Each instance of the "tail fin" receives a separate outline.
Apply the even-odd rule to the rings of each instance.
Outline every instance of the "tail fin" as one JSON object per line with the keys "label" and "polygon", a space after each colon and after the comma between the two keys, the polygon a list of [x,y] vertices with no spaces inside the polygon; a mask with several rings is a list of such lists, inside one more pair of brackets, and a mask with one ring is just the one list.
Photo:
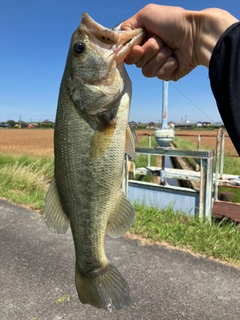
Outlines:
{"label": "tail fin", "polygon": [[102,308],[106,310],[111,312],[113,308],[120,309],[127,307],[131,303],[131,299],[129,293],[130,289],[126,281],[119,272],[113,264],[109,264],[105,267],[97,270],[90,273],[81,273],[76,264],[75,278],[78,294],[80,301],[84,304],[88,304],[92,305],[97,308]]}

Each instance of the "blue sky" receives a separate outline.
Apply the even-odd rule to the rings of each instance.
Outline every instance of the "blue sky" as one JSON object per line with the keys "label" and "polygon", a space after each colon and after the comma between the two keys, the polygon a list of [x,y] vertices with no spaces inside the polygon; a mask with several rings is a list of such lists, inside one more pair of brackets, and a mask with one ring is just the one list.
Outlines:
{"label": "blue sky", "polygon": [[[142,0],[113,1],[107,0],[70,0],[66,1],[56,0],[43,0],[39,1],[21,0],[2,0],[0,14],[1,27],[0,32],[0,121],[13,120],[18,121],[20,117],[25,121],[39,121],[47,119],[54,120],[55,118],[59,87],[63,72],[71,35],[80,22],[81,16],[84,11],[88,12],[93,19],[107,27],[111,27],[131,16],[149,2]],[[204,67],[199,67],[183,79],[169,84],[169,99],[168,120],[179,122],[186,119],[191,122],[200,121],[221,121],[210,87],[208,76],[208,69]],[[130,119],[139,122],[161,121],[162,105],[162,81],[154,78],[150,79],[143,76],[140,69],[134,66],[126,66],[133,85],[133,94]],[[177,1],[170,0],[155,3],[180,6],[186,9],[199,10],[209,7],[217,7],[227,10],[240,19],[240,2],[235,0],[191,1],[187,0]]]}

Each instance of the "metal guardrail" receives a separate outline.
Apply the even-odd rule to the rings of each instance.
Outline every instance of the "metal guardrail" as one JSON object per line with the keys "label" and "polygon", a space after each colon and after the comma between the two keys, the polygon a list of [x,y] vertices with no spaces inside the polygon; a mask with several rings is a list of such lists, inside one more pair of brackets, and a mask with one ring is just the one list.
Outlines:
{"label": "metal guardrail", "polygon": [[[216,158],[215,173],[214,200],[215,201],[219,200],[218,199],[218,193],[219,179],[222,179],[223,175],[224,161],[224,145],[225,141],[224,136],[224,130],[221,128],[219,128],[217,133],[216,142]],[[219,171],[220,168],[220,173]]]}
{"label": "metal guardrail", "polygon": [[[177,134],[181,136],[197,136],[197,151],[171,148],[151,148],[151,137],[154,134],[143,134],[148,136],[148,147],[140,148],[136,148],[136,154],[148,154],[148,166],[141,168],[135,168],[135,164],[127,159],[126,163],[125,190],[128,194],[129,183],[141,187],[144,185],[152,189],[155,184],[144,182],[138,182],[129,178],[127,172],[130,171],[130,176],[137,174],[144,176],[145,175],[160,176],[160,185],[156,185],[159,187],[165,187],[171,194],[172,190],[176,194],[182,190],[186,190],[182,193],[189,194],[186,188],[175,187],[165,183],[167,178],[173,178],[179,180],[187,180],[200,182],[199,195],[199,200],[198,213],[200,218],[211,221],[211,217],[213,202],[219,201],[218,198],[218,192],[219,186],[225,186],[237,188],[240,188],[240,176],[232,175],[223,173],[224,163],[224,149],[225,137],[223,128],[219,128],[216,137],[215,168],[214,167],[214,151],[210,150],[200,150],[201,136],[206,137],[214,137],[214,135],[198,134]],[[200,172],[195,171],[169,168],[165,168],[165,156],[174,157],[180,157],[193,158],[199,164]],[[162,156],[162,167],[152,167],[150,164],[151,155]],[[162,190],[161,188],[157,188],[158,190]]]}
{"label": "metal guardrail", "polygon": [[[202,151],[204,150],[199,151],[185,150],[170,148],[158,148],[160,147],[152,148],[141,148],[136,148],[136,153],[139,154],[155,155],[165,157],[165,156],[174,157],[188,157],[200,159],[200,173],[199,178],[195,175],[190,175],[188,170],[182,170],[181,174],[177,174],[175,171],[174,177],[181,180],[185,178],[189,180],[194,180],[199,179],[200,183],[198,212],[201,219],[205,219],[211,222],[212,202],[212,190],[213,168],[213,164],[214,154],[212,150]],[[166,175],[166,173],[163,160],[163,165],[159,172],[161,183]],[[133,169],[135,173],[143,173],[143,168]],[[180,189],[173,186],[167,185],[168,189],[176,190]],[[147,167],[145,171],[151,171],[151,167]],[[134,182],[134,180],[128,180],[127,184],[130,182]],[[147,181],[145,184],[148,185]],[[150,184],[152,188],[152,184]]]}

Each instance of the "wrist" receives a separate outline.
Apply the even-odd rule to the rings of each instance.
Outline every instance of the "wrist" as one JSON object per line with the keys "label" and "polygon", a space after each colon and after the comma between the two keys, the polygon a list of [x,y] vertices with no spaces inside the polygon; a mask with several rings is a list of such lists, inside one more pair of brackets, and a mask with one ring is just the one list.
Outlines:
{"label": "wrist", "polygon": [[202,65],[209,67],[209,63],[212,55],[213,50],[221,36],[230,26],[239,21],[233,16],[224,10],[216,9],[207,9],[195,13],[195,23],[193,32],[195,31],[196,36],[195,43],[195,55],[197,62],[197,64]]}

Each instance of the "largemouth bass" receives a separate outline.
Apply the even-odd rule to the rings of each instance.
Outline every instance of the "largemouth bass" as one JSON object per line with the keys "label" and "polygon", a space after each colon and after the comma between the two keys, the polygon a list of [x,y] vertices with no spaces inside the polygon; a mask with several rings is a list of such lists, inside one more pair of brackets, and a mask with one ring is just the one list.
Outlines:
{"label": "largemouth bass", "polygon": [[44,218],[46,225],[58,233],[65,233],[70,223],[74,242],[76,258],[75,273],[75,282],[79,298],[82,303],[109,310],[113,308],[120,309],[129,305],[131,301],[128,284],[113,264],[109,262],[105,254],[104,245],[105,233],[115,238],[123,235],[130,227],[134,221],[135,217],[134,209],[121,189],[125,153],[134,154],[134,141],[128,126],[128,122],[131,94],[131,82],[124,68],[124,60],[133,45],[140,43],[145,35],[143,28],[127,31],[106,28],[95,22],[88,14],[83,13],[80,25],[73,34],[60,89],[55,127],[54,140],[55,167],[53,180],[46,195]]}

